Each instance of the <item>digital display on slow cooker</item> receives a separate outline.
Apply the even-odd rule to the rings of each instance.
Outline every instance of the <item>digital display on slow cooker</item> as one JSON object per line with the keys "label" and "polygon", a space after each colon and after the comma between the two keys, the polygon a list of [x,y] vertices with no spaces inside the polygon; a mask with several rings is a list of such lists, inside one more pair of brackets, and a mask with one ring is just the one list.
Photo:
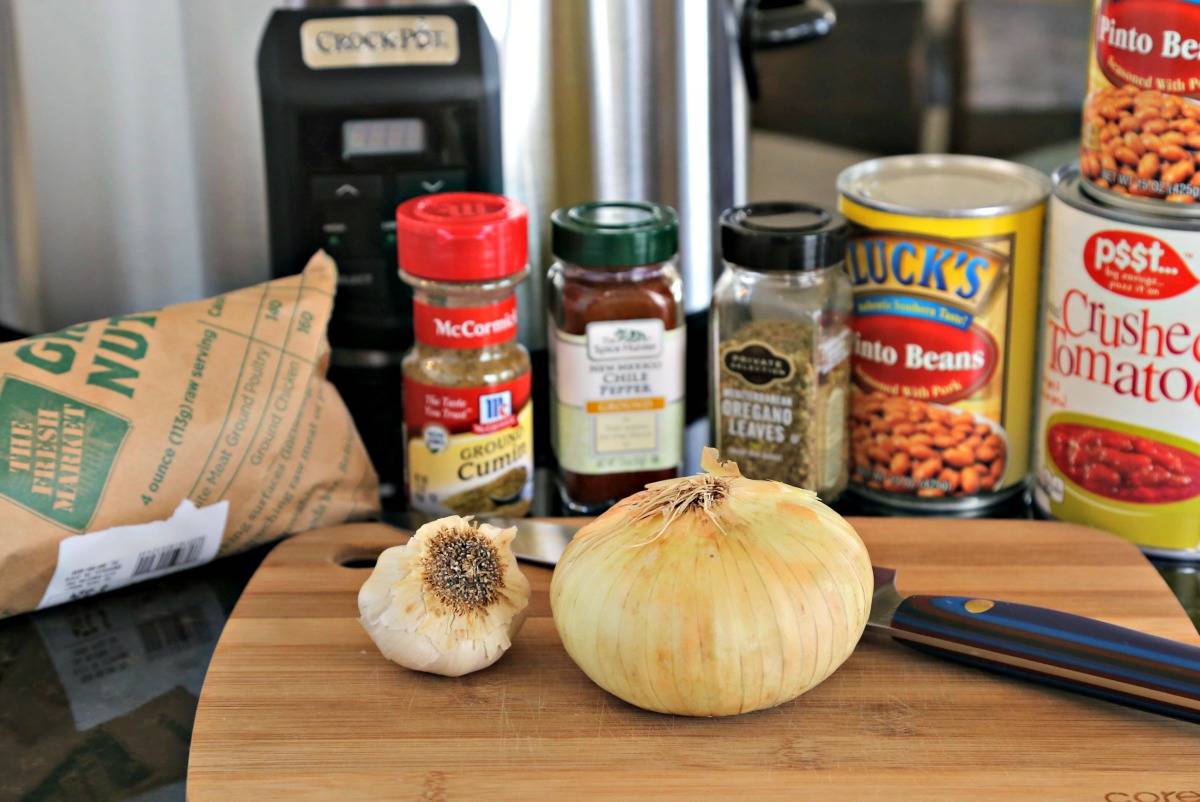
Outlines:
{"label": "digital display on slow cooker", "polygon": [[385,118],[383,119],[349,120],[342,123],[342,151],[344,159],[359,157],[416,154],[426,150],[426,128],[423,120],[414,118]]}

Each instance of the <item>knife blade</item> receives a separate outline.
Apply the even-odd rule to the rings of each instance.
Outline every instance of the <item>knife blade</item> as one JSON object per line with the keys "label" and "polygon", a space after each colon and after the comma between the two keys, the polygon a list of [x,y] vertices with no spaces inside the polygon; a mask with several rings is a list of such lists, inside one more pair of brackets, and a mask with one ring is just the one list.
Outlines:
{"label": "knife blade", "polygon": [[[501,528],[516,527],[517,531],[511,546],[518,559],[535,564],[552,567],[557,563],[567,545],[579,529],[579,525],[525,518],[476,515],[476,519]],[[436,518],[411,510],[401,514],[398,524],[412,531]]]}
{"label": "knife blade", "polygon": [[896,571],[874,566],[875,587],[868,628],[885,632],[905,645],[961,663],[1189,721],[1200,722],[1200,647],[1166,639],[1107,623],[1045,608],[990,599],[956,596],[900,595],[895,584]]}

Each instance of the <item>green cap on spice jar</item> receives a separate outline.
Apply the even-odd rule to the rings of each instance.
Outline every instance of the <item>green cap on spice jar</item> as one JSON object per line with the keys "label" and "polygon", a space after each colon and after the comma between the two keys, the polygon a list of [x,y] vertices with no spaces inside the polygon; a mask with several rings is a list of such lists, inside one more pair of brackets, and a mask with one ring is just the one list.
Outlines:
{"label": "green cap on spice jar", "polygon": [[673,258],[678,250],[678,224],[676,212],[671,207],[657,203],[616,201],[612,202],[591,202],[558,209],[552,215],[552,252],[558,258],[567,262],[587,267],[619,267],[659,263]]}

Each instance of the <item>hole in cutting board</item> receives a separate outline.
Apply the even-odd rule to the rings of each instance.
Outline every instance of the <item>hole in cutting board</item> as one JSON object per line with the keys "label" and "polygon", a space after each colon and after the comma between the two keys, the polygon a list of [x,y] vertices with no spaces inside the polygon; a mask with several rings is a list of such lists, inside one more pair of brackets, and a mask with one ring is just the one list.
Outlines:
{"label": "hole in cutting board", "polygon": [[339,566],[350,569],[374,569],[381,550],[365,549],[348,549],[334,556],[334,562]]}

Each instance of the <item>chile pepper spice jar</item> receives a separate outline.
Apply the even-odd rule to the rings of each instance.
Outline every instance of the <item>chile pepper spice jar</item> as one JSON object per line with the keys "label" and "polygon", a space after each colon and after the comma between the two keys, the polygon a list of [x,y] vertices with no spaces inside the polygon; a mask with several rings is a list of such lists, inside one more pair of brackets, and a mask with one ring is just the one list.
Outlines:
{"label": "chile pepper spice jar", "polygon": [[527,213],[522,205],[505,197],[482,193],[451,193],[414,198],[399,206],[396,213],[400,277],[414,288],[414,346],[403,360],[403,399],[406,459],[406,491],[410,507],[431,514],[477,514],[524,515],[530,507],[533,484],[533,442],[530,357],[517,340],[517,306],[513,288],[527,276]]}
{"label": "chile pepper spice jar", "polygon": [[671,208],[653,203],[597,202],[559,209],[552,216],[552,249],[557,260],[549,271],[551,318],[549,333],[552,395],[552,440],[559,467],[559,488],[565,507],[578,514],[595,514],[648,483],[677,476],[682,452],[685,335],[681,299],[682,283],[674,262],[677,250],[677,217]]}
{"label": "chile pepper spice jar", "polygon": [[728,210],[721,216],[721,242],[725,269],[714,290],[711,321],[713,380],[711,414],[716,444],[723,457],[735,460],[749,478],[775,480],[816,491],[826,503],[832,503],[844,491],[849,477],[847,423],[850,363],[852,297],[850,280],[844,268],[848,224],[844,217],[808,203],[766,202]]}

